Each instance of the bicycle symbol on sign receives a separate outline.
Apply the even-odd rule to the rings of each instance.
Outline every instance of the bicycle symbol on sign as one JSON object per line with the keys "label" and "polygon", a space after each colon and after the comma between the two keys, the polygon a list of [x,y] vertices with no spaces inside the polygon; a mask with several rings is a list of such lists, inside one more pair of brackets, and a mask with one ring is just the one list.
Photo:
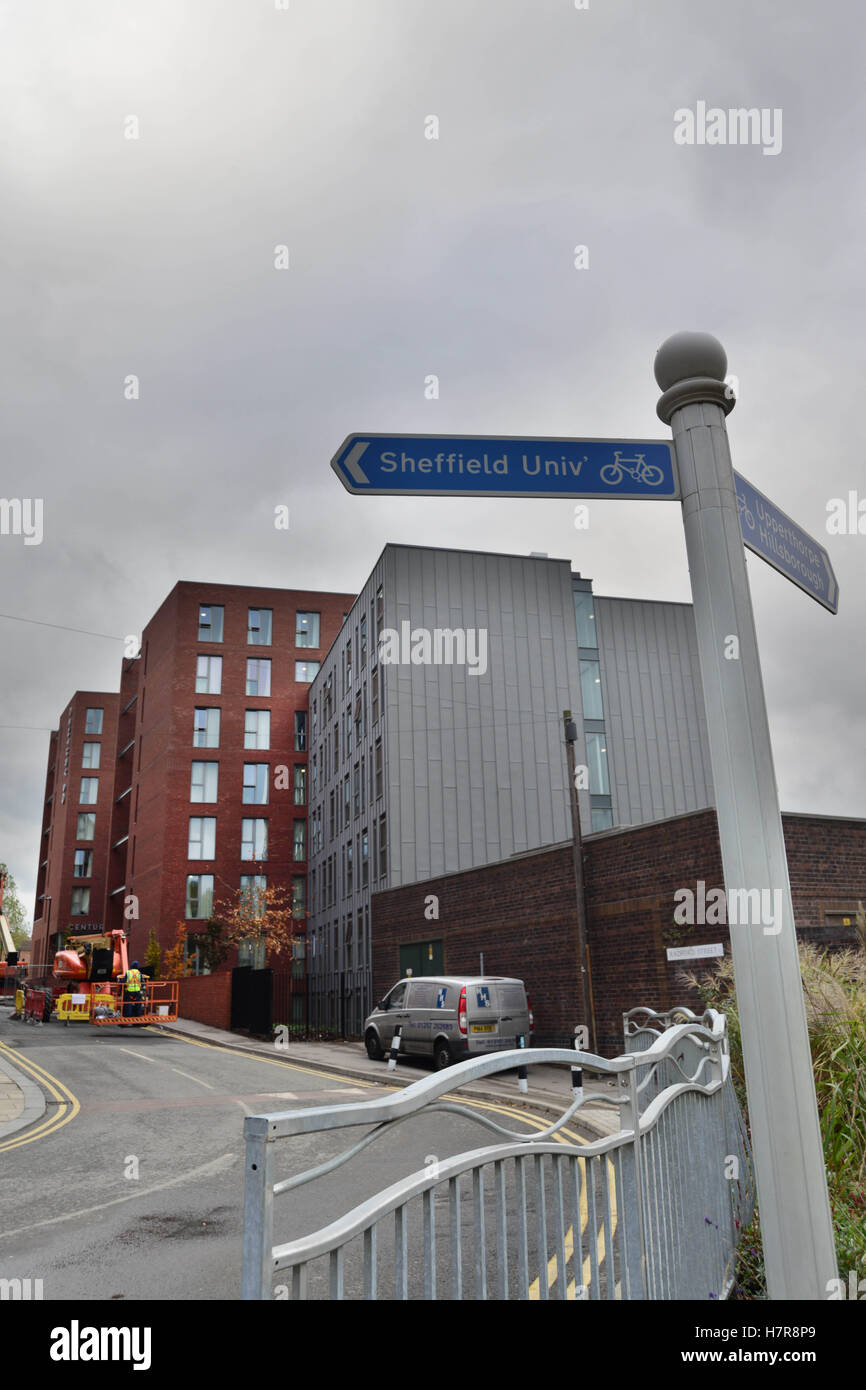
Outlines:
{"label": "bicycle symbol on sign", "polygon": [[755,528],[755,520],[754,515],[748,507],[745,497],[737,493],[738,510],[740,517],[741,527],[744,520],[750,530]]}
{"label": "bicycle symbol on sign", "polygon": [[614,451],[614,462],[603,466],[600,471],[600,476],[603,482],[610,485],[618,484],[625,473],[635,480],[655,487],[664,481],[664,471],[658,466],[646,463],[644,454],[638,454],[632,458],[624,458],[620,451]]}

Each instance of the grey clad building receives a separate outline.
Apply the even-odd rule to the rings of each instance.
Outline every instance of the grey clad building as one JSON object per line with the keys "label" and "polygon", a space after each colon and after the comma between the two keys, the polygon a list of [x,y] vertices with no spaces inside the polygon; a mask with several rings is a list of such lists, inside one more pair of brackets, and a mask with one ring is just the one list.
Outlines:
{"label": "grey clad building", "polygon": [[488,864],[570,839],[570,804],[562,712],[571,708],[578,727],[577,761],[587,769],[578,795],[583,834],[690,812],[712,804],[708,746],[691,606],[597,597],[566,560],[387,545],[353,606],[310,688],[310,765],[308,970],[312,1022],[358,1035],[371,1004],[371,894]]}

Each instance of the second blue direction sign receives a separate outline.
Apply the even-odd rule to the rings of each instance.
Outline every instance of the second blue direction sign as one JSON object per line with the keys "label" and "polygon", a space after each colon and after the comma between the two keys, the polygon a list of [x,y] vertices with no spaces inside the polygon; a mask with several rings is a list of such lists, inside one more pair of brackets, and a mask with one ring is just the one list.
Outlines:
{"label": "second blue direction sign", "polygon": [[672,443],[664,441],[501,437],[350,434],[332,460],[332,466],[348,491],[357,494],[389,494],[439,496],[470,496],[651,499],[674,500],[680,497]]}

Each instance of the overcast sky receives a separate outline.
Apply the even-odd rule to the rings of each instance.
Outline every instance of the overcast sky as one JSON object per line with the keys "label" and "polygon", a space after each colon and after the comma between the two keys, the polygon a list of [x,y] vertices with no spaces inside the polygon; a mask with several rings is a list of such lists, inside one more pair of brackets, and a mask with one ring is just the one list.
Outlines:
{"label": "overcast sky", "polygon": [[[836,618],[754,556],[749,563],[783,810],[866,816],[866,535],[827,536],[827,501],[866,489],[863,455],[864,25],[854,0],[594,0],[582,11],[570,0],[287,0],[9,0],[0,17],[0,181],[2,185],[2,496],[45,499],[42,545],[0,535],[0,612],[33,622],[1,621],[0,748],[0,849],[32,910],[49,731],[75,689],[117,688],[122,643],[34,625],[49,622],[119,637],[139,630],[178,579],[357,591],[386,541],[568,557],[601,594],[690,600],[679,504],[591,503],[589,530],[574,531],[572,502],[352,498],[337,482],[328,461],[350,431],[670,437],[655,415],[654,351],[678,328],[710,330],[724,342],[741,397],[728,421],[735,467],[829,549],[841,589]],[[676,145],[674,111],[698,105],[782,110],[782,147]],[[274,506],[291,507],[290,531],[274,530]],[[289,270],[274,269],[275,246],[289,246]],[[574,269],[574,246],[588,246],[589,269]],[[140,399],[124,399],[128,375],[140,378]],[[439,377],[439,399],[424,398],[429,374]],[[424,138],[430,115],[439,118],[439,139]]]}

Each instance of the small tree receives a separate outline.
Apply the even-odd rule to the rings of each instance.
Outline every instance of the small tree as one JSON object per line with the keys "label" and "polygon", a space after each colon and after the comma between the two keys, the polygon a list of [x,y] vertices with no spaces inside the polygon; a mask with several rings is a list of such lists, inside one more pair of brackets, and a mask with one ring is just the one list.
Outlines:
{"label": "small tree", "polygon": [[145,968],[149,971],[154,979],[159,977],[161,965],[161,948],[153,929],[151,927],[144,959]]}
{"label": "small tree", "polygon": [[7,920],[16,949],[29,938],[28,916],[26,910],[18,897],[17,883],[4,862],[0,862],[0,909]]}
{"label": "small tree", "polygon": [[176,931],[175,944],[165,952],[164,975],[167,980],[178,980],[190,976],[193,972],[193,964],[187,958],[187,929],[185,921],[178,921]]}
{"label": "small tree", "polygon": [[234,891],[229,899],[217,904],[220,946],[226,953],[246,940],[264,941],[266,960],[273,954],[291,959],[295,930],[291,890],[283,886],[269,886],[262,890],[252,891],[241,888]]}
{"label": "small tree", "polygon": [[218,970],[228,957],[231,948],[227,943],[228,928],[226,923],[220,918],[212,917],[207,922],[204,931],[197,934],[197,942],[199,950],[200,961],[205,970],[212,972]]}

